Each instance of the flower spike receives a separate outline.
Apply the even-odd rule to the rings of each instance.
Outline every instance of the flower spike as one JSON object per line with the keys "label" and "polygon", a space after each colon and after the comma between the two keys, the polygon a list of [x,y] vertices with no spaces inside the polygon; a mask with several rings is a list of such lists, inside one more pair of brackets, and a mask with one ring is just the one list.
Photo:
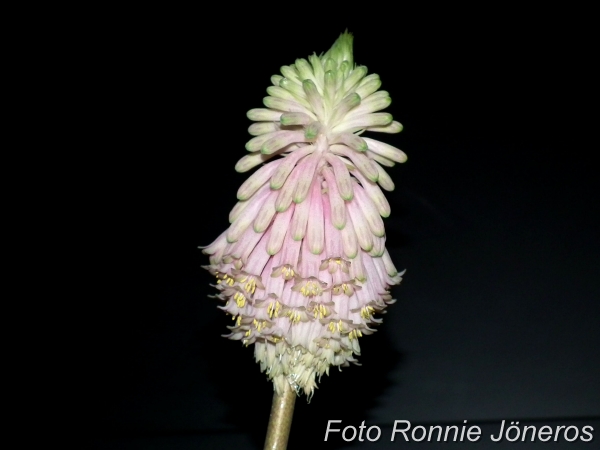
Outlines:
{"label": "flower spike", "polygon": [[381,189],[392,191],[395,185],[383,167],[407,161],[401,150],[372,138],[362,137],[364,131],[390,133],[400,132],[403,126],[384,110],[391,102],[388,92],[379,90],[382,82],[377,74],[367,75],[367,67],[355,65],[352,50],[353,36],[346,32],[341,34],[332,47],[319,57],[315,54],[281,68],[281,75],[274,75],[262,108],[251,109],[246,116],[254,122],[248,130],[252,137],[245,146],[248,152],[235,166],[239,173],[261,166],[239,187],[238,200],[230,215],[231,226],[202,251],[211,257],[207,268],[217,279],[218,298],[226,303],[219,307],[234,318],[228,337],[254,347],[256,361],[272,381],[277,394],[282,395],[289,388],[312,397],[318,379],[333,366],[344,367],[357,362],[354,356],[360,354],[359,338],[374,331],[370,326],[382,322],[375,314],[384,313],[387,305],[393,303],[389,289],[402,280],[385,247],[384,218],[390,215],[390,206]]}

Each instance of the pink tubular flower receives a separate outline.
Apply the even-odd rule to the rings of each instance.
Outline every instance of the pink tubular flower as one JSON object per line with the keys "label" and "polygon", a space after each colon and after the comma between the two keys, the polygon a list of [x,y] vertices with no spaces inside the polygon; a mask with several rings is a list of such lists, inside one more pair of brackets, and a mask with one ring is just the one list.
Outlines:
{"label": "pink tubular flower", "polygon": [[382,321],[373,317],[394,301],[389,294],[390,286],[400,283],[402,273],[397,272],[385,247],[385,232],[382,217],[390,215],[390,206],[380,188],[390,191],[395,186],[382,167],[405,161],[407,155],[392,146],[360,135],[365,131],[397,133],[403,128],[390,114],[381,112],[391,101],[387,92],[378,90],[381,84],[377,74],[367,75],[367,67],[354,65],[352,53],[352,36],[346,32],[339,37],[331,49],[321,56],[314,55],[281,68],[282,75],[274,75],[262,108],[249,110],[248,117],[255,122],[248,130],[253,137],[245,146],[250,153],[237,163],[236,170],[241,173],[263,164],[238,190],[238,202],[230,213],[230,227],[203,251],[210,256],[209,270],[217,279],[218,298],[224,302],[222,309],[234,317],[228,338],[254,345],[256,359],[281,395],[287,382],[298,392],[302,390],[310,397],[316,386],[316,377],[328,373],[330,366],[348,366],[360,352],[358,338],[374,331],[370,325]]}

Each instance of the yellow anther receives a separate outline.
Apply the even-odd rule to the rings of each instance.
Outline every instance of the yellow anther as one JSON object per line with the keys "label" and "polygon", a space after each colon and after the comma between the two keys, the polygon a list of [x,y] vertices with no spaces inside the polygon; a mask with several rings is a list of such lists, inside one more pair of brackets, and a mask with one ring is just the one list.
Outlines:
{"label": "yellow anther", "polygon": [[319,318],[320,319],[324,318],[327,314],[327,310],[325,306],[320,304],[316,306],[315,306],[313,310],[313,312],[315,319]]}
{"label": "yellow anther", "polygon": [[245,296],[239,292],[236,292],[235,296],[234,294],[234,300],[235,300],[238,307],[240,308],[244,307],[246,300]]}
{"label": "yellow anther", "polygon": [[251,293],[252,294],[256,293],[255,292],[256,286],[256,280],[253,278],[248,279],[248,277],[243,277],[245,278],[241,281],[244,282],[247,280],[247,281],[244,288],[245,288],[246,291]]}
{"label": "yellow anther", "polygon": [[217,272],[215,276],[216,276],[217,280],[217,284],[221,284],[223,282],[232,287],[235,282],[235,280],[227,274],[225,273]]}
{"label": "yellow anther", "polygon": [[255,319],[253,320],[253,324],[259,333],[266,325],[266,321],[262,320],[263,321]]}
{"label": "yellow anther", "polygon": [[250,336],[251,332],[250,330],[247,330],[245,334],[246,337]]}
{"label": "yellow anther", "polygon": [[361,311],[361,317],[363,317],[365,319],[370,319],[375,310],[374,309],[374,308],[370,306],[365,306],[367,307],[363,307]]}
{"label": "yellow anther", "polygon": [[335,324],[334,322],[330,322],[328,327],[330,332],[334,332],[335,330]]}
{"label": "yellow anther", "polygon": [[258,320],[256,327],[259,332],[265,328],[266,328],[267,322],[266,320],[260,320],[259,322]]}
{"label": "yellow anther", "polygon": [[356,329],[352,331],[351,331],[348,336],[350,340],[357,339],[359,338],[357,337],[362,337],[362,334],[360,330],[356,330]]}
{"label": "yellow anther", "polygon": [[242,317],[241,315],[237,317],[236,326],[240,326],[241,324]]}
{"label": "yellow anther", "polygon": [[267,309],[268,314],[270,318],[274,317],[272,316],[278,317],[280,308],[281,307],[280,302],[276,301],[271,303],[270,303]]}
{"label": "yellow anther", "polygon": [[322,286],[322,282],[311,277],[314,279],[304,280],[298,283],[302,283],[301,288],[299,284],[295,285],[294,290],[299,291],[303,296],[308,297],[317,296],[321,294],[323,290]]}
{"label": "yellow anther", "polygon": [[292,324],[296,324],[300,321],[301,317],[299,312],[295,311],[288,311],[286,314],[289,318],[292,323]]}

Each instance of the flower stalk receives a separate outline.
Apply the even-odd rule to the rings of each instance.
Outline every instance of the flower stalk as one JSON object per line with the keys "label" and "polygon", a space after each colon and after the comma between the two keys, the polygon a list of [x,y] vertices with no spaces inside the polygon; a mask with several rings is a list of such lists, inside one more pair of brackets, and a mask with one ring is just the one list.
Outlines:
{"label": "flower stalk", "polygon": [[267,431],[264,448],[266,450],[285,450],[287,447],[293,415],[295,401],[297,396],[294,390],[289,385],[285,385],[283,394],[274,391],[272,406]]}

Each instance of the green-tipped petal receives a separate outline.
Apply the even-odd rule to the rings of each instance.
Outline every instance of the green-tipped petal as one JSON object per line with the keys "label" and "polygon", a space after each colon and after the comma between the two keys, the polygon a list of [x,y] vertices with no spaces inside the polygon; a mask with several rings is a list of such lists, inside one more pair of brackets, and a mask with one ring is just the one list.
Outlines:
{"label": "green-tipped petal", "polygon": [[366,76],[367,72],[367,66],[359,66],[352,70],[349,75],[343,82],[342,90],[347,93],[352,92],[358,85],[361,80]]}
{"label": "green-tipped petal", "polygon": [[291,235],[293,240],[299,241],[305,237],[306,231],[309,216],[310,208],[310,202],[303,202],[294,206],[294,213],[290,227]]}
{"label": "green-tipped petal", "polygon": [[364,138],[367,144],[370,151],[378,154],[383,157],[396,162],[401,163],[405,162],[407,158],[406,154],[402,151],[388,144],[386,144],[380,141],[368,138]]}
{"label": "green-tipped petal", "polygon": [[307,239],[309,250],[314,254],[321,254],[324,248],[324,221],[321,188],[320,183],[312,183],[312,190],[310,198],[305,201],[310,203],[310,213],[308,218]]}
{"label": "green-tipped petal", "polygon": [[282,163],[279,166],[277,170],[271,178],[270,187],[275,190],[280,189],[284,184],[286,180],[300,159],[313,152],[314,150],[314,146],[310,145],[297,150],[286,156]]}
{"label": "green-tipped petal", "polygon": [[305,201],[311,187],[317,165],[320,159],[320,155],[314,153],[305,159],[303,165],[299,180],[294,191],[293,201],[296,203],[300,203]]}
{"label": "green-tipped petal", "polygon": [[368,146],[364,139],[357,135],[352,133],[342,133],[335,136],[331,139],[330,144],[343,144],[352,149],[361,152],[365,152],[368,150]]}
{"label": "green-tipped petal", "polygon": [[306,142],[303,131],[297,131],[283,130],[278,132],[272,137],[263,143],[260,149],[261,153],[268,155],[272,154],[285,147],[291,144],[298,143]]}
{"label": "green-tipped petal", "polygon": [[350,159],[355,167],[365,176],[375,183],[378,179],[379,175],[378,171],[373,162],[373,161],[362,153],[356,152],[344,145],[339,145],[338,144],[330,146],[332,153],[339,155],[344,156]]}
{"label": "green-tipped petal", "polygon": [[255,232],[260,233],[264,232],[267,229],[276,213],[275,206],[275,201],[277,197],[277,192],[271,192],[263,204],[256,217],[253,224],[253,228]]}
{"label": "green-tipped petal", "polygon": [[350,217],[347,217],[346,224],[343,229],[340,230],[341,234],[343,247],[345,256],[351,259],[355,258],[358,252],[358,242],[356,234],[353,223]]}
{"label": "green-tipped petal", "polygon": [[324,117],[324,107],[322,95],[319,91],[315,83],[311,80],[304,80],[302,85],[307,99],[310,106],[320,120]]}
{"label": "green-tipped petal", "polygon": [[282,248],[285,236],[287,232],[294,210],[294,205],[291,205],[285,212],[277,214],[271,228],[271,232],[267,246],[267,252],[271,255],[277,254]]}
{"label": "green-tipped petal", "polygon": [[359,246],[365,251],[368,252],[372,250],[373,246],[373,235],[363,212],[360,208],[357,202],[354,200],[347,203],[348,214],[353,224]]}
{"label": "green-tipped petal", "polygon": [[370,95],[376,92],[381,86],[381,80],[377,74],[371,74],[361,80],[357,89],[356,88],[356,93],[362,98],[366,98]]}
{"label": "green-tipped petal", "polygon": [[390,133],[392,134],[401,132],[403,129],[403,125],[397,121],[393,121],[392,123],[386,126],[382,127],[369,127],[369,131],[377,132]]}
{"label": "green-tipped petal", "polygon": [[378,183],[381,187],[382,188],[387,191],[393,191],[395,187],[394,183],[389,175],[379,164],[375,163],[379,173]]}
{"label": "green-tipped petal", "polygon": [[242,184],[238,190],[237,195],[238,200],[242,201],[248,199],[257,192],[259,188],[269,181],[274,172],[276,171],[282,160],[277,160],[263,166],[253,174]]}
{"label": "green-tipped petal", "polygon": [[272,155],[265,155],[258,153],[254,153],[245,156],[238,161],[235,166],[235,170],[240,173],[246,172],[256,166],[267,161]]}
{"label": "green-tipped petal", "polygon": [[251,125],[248,129],[249,134],[256,136],[262,135],[267,133],[271,133],[280,130],[280,125],[276,122],[256,122]]}
{"label": "green-tipped petal", "polygon": [[339,192],[335,177],[332,170],[326,166],[323,170],[323,174],[327,183],[328,191],[328,197],[329,199],[332,222],[335,228],[340,229],[344,228],[346,221],[346,211],[345,202],[342,198]]}
{"label": "green-tipped petal", "polygon": [[248,111],[247,116],[250,120],[257,121],[278,121],[281,115],[281,111],[275,111],[270,109],[260,108],[256,108]]}
{"label": "green-tipped petal", "polygon": [[300,112],[288,112],[282,114],[280,118],[280,122],[282,126],[306,125],[311,121],[311,117],[304,113]]}

